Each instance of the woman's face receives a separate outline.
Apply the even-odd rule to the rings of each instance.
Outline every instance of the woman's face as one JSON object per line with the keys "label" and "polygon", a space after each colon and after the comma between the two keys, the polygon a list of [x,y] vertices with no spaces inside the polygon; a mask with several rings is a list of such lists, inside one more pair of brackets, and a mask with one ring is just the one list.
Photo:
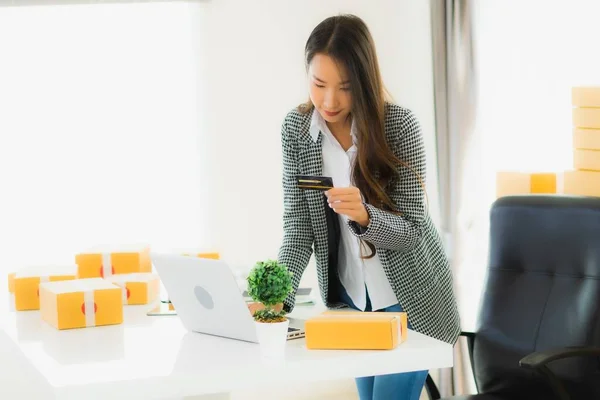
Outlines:
{"label": "woman's face", "polygon": [[336,63],[332,58],[327,55],[321,54],[316,54],[313,58],[309,66],[309,92],[311,100],[316,109],[325,120],[330,123],[336,123],[345,121],[351,110],[351,106],[352,102],[348,76],[342,65]]}

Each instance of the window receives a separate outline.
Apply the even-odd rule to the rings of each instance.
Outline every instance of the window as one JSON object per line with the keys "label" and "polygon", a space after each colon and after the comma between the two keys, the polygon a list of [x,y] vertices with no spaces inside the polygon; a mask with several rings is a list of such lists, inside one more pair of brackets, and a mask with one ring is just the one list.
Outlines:
{"label": "window", "polygon": [[169,2],[165,3],[139,3],[5,7],[0,9],[0,156],[0,236],[2,252],[0,279],[6,279],[7,272],[25,264],[73,263],[76,252],[98,244],[149,243],[156,249],[198,247],[208,242],[207,229],[203,222],[208,206],[201,190],[204,169],[202,117],[198,112],[198,49],[193,40],[196,35],[187,3]]}
{"label": "window", "polygon": [[467,259],[462,272],[468,288],[482,287],[488,251],[489,207],[495,199],[495,179],[497,171],[564,171],[572,168],[572,140],[571,87],[579,85],[600,85],[600,55],[595,49],[596,39],[600,34],[600,27],[595,19],[600,9],[599,2],[581,0],[564,3],[537,0],[523,1],[510,0],[506,1],[487,1],[478,5],[475,20],[476,59],[475,64],[478,80],[477,126],[481,144],[476,156],[481,162],[481,171],[472,171],[478,178],[465,183],[470,189],[469,199],[478,210],[469,210],[474,216],[464,228],[470,232],[460,244]]}

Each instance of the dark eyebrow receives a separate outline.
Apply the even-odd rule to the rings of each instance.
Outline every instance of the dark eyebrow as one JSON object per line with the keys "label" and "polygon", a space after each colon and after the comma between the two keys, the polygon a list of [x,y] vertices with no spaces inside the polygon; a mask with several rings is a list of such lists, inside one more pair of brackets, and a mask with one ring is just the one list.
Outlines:
{"label": "dark eyebrow", "polygon": [[[326,83],[325,81],[321,79],[314,75],[313,74],[313,78],[318,81],[322,83]],[[348,80],[343,82],[342,81],[341,85],[345,85],[350,83],[350,81]]]}

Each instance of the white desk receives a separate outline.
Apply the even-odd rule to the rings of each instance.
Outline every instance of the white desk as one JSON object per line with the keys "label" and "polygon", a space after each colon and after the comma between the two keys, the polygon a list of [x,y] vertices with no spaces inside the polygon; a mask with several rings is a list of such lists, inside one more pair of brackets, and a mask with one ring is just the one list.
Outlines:
{"label": "white desk", "polygon": [[[202,395],[208,398],[226,399],[231,391],[285,383],[326,381],[363,376],[450,367],[453,363],[453,353],[450,345],[411,331],[406,342],[393,351],[321,351],[307,350],[303,339],[288,342],[285,358],[280,364],[264,364],[260,361],[258,345],[187,332],[176,316],[149,317],[145,315],[148,306],[126,306],[125,321],[122,325],[58,331],[40,320],[38,311],[7,313],[0,323],[0,398],[5,399],[114,399],[168,399]],[[317,307],[298,307],[292,316],[304,318],[322,310]]]}

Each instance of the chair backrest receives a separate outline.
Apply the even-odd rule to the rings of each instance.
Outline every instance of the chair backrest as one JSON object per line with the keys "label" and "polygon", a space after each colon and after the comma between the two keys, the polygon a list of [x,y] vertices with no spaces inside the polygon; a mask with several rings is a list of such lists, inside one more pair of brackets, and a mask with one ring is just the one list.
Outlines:
{"label": "chair backrest", "polygon": [[[544,390],[546,386],[536,375],[519,367],[519,360],[529,353],[569,346],[600,346],[600,198],[540,195],[536,196],[511,196],[498,199],[491,208],[489,255],[487,276],[472,353],[476,384],[480,392],[512,394],[510,398],[553,399],[552,393]],[[549,365],[570,390],[581,393],[574,398],[600,399],[600,367],[598,359],[583,358],[555,361]]]}

